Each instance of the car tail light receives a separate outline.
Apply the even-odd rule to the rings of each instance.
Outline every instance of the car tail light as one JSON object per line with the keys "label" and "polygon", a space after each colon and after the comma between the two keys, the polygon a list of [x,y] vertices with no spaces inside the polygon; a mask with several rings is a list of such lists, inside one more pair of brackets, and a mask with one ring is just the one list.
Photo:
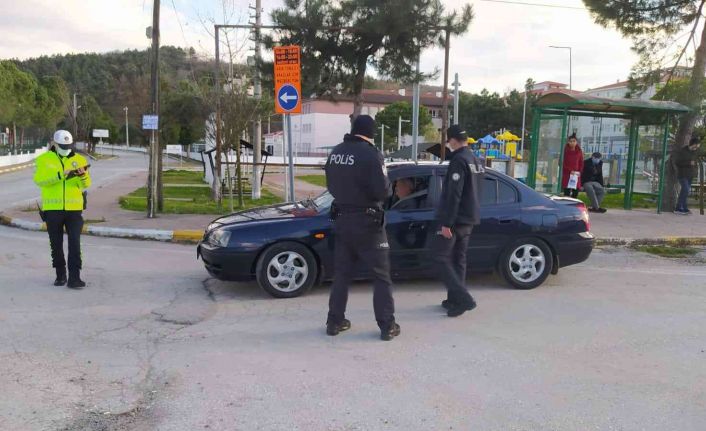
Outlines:
{"label": "car tail light", "polygon": [[583,203],[579,203],[577,206],[581,213],[581,217],[585,224],[587,233],[588,232],[590,232],[590,219],[588,211],[586,205]]}

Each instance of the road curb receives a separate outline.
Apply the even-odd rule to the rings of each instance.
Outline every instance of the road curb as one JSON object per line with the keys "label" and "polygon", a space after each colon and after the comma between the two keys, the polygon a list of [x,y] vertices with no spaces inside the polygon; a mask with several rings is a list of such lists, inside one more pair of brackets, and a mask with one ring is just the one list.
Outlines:
{"label": "road curb", "polygon": [[651,238],[636,239],[630,238],[596,238],[596,246],[629,246],[652,245],[685,246],[706,246],[706,236],[696,236],[694,237],[673,237]]}
{"label": "road curb", "polygon": [[[182,243],[196,243],[203,237],[203,230],[170,230],[127,228],[88,225],[84,225],[83,233],[96,236],[135,239]],[[596,245],[603,247],[626,247],[644,245],[695,246],[706,246],[706,236],[695,236],[693,237],[677,237],[645,238],[641,239],[608,237],[596,239]],[[46,231],[45,223],[36,222],[10,217],[0,213],[0,224],[32,231]]]}
{"label": "road curb", "polygon": [[[89,235],[105,237],[121,238],[183,243],[196,243],[203,237],[203,231],[197,230],[172,230],[150,229],[124,228],[103,226],[84,225],[82,232]],[[21,229],[32,231],[46,231],[46,224],[21,219],[13,218],[0,213],[0,224]]]}
{"label": "road curb", "polygon": [[34,161],[31,162],[9,166],[0,168],[0,174],[8,173],[28,168],[34,166]]}

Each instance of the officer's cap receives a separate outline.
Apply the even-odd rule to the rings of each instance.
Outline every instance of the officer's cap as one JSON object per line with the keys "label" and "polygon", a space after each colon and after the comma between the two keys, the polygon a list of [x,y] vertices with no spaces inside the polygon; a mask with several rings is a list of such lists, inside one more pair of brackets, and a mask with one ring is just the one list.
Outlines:
{"label": "officer's cap", "polygon": [[351,133],[353,135],[360,135],[372,139],[374,138],[376,126],[374,120],[371,116],[367,115],[360,115],[355,118],[352,126]]}
{"label": "officer's cap", "polygon": [[447,129],[447,140],[454,139],[459,140],[457,141],[467,142],[467,132],[458,125],[453,125]]}

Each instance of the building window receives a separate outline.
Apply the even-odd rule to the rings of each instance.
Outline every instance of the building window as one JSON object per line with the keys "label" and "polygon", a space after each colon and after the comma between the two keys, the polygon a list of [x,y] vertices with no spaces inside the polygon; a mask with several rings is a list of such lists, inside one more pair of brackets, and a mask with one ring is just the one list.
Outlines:
{"label": "building window", "polygon": [[312,129],[312,125],[309,123],[305,124],[303,124],[302,128],[302,132],[305,133],[311,133]]}
{"label": "building window", "polygon": [[428,109],[429,113],[432,118],[439,118],[439,114],[437,110],[438,109]]}

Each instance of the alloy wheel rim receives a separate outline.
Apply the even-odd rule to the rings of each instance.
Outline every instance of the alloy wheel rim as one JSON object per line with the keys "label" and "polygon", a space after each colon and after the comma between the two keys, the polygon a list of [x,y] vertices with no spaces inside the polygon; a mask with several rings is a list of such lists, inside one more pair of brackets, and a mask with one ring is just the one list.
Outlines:
{"label": "alloy wheel rim", "polygon": [[308,277],[308,265],[305,259],[298,253],[291,251],[286,251],[275,255],[269,262],[267,268],[267,274],[268,280],[273,287],[282,292],[292,292],[297,290],[303,286]]}
{"label": "alloy wheel rim", "polygon": [[545,256],[542,250],[538,247],[532,244],[526,244],[516,248],[510,255],[508,264],[511,275],[518,281],[525,283],[533,282],[539,278],[545,270],[546,262]]}

